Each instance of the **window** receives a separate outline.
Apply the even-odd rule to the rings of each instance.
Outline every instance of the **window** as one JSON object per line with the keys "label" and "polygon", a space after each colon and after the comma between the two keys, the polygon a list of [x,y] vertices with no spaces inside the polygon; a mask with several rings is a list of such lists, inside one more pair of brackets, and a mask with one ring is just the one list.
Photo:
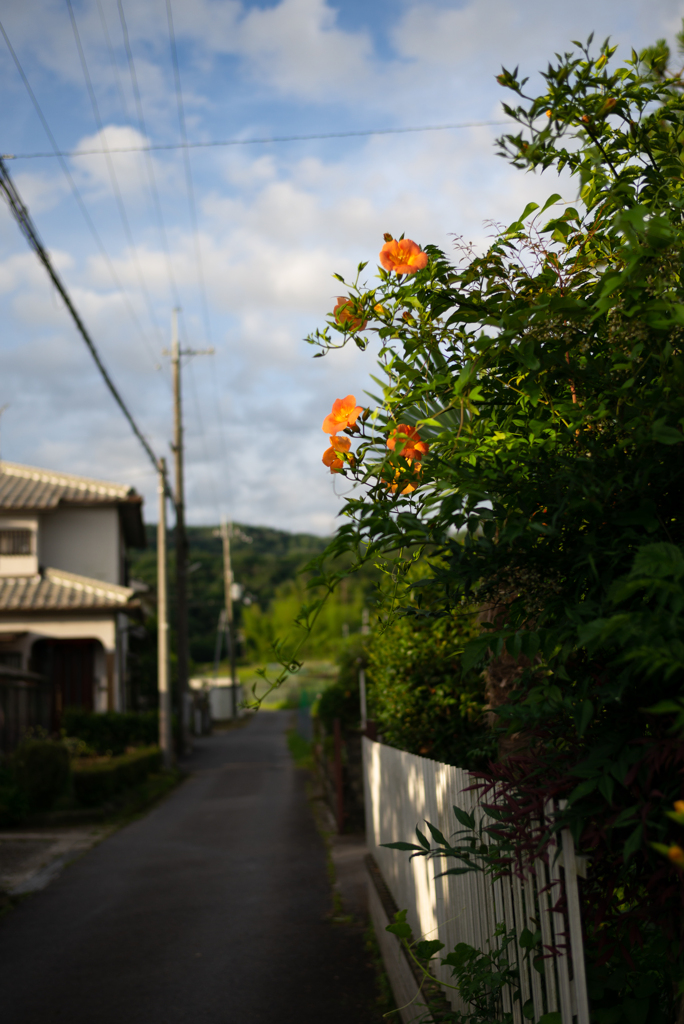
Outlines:
{"label": "window", "polygon": [[0,555],[32,555],[32,531],[21,529],[0,529]]}

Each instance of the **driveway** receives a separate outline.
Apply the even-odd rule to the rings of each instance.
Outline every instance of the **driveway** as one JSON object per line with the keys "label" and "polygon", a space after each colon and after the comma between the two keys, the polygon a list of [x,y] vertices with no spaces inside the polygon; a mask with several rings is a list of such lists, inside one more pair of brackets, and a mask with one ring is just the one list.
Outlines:
{"label": "driveway", "polygon": [[285,741],[288,712],[261,712],[244,728],[200,740],[188,765],[193,775],[148,815],[120,830],[67,868],[48,888],[30,897],[0,922],[0,999],[6,1024],[35,1024],[53,1020],[69,1024],[336,1024],[379,1024],[373,976],[358,932],[330,921],[331,901],[325,850],[307,805],[304,774],[293,767]]}

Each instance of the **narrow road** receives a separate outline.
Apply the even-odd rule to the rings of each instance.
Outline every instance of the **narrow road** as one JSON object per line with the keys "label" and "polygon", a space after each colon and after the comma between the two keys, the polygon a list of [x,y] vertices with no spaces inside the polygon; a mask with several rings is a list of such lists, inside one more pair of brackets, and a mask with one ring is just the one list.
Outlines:
{"label": "narrow road", "polygon": [[0,923],[0,1016],[5,1024],[245,1024],[377,1024],[380,1015],[374,1009],[374,982],[359,935],[330,921],[331,900],[324,846],[315,828],[306,799],[304,774],[293,767],[285,741],[288,713],[260,713],[246,728],[200,740],[189,765],[194,775],[144,818],[129,824],[73,864],[47,889],[30,897]]}

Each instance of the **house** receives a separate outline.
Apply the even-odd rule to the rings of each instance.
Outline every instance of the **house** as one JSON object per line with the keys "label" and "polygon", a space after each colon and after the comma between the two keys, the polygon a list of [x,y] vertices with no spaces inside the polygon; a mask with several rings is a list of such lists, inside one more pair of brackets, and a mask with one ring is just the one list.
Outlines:
{"label": "house", "polygon": [[2,461],[0,465],[0,749],[10,749],[29,725],[41,725],[51,731],[58,728],[63,709],[72,705],[100,712],[126,709],[126,666],[129,624],[139,613],[139,601],[128,581],[128,549],[145,546],[141,496],[131,487]]}

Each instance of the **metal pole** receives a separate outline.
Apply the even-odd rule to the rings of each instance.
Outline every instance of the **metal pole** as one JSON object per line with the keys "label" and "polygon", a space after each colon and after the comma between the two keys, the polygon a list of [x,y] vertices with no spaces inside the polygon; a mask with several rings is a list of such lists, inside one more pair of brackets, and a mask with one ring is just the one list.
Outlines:
{"label": "metal pole", "polygon": [[159,744],[163,754],[164,767],[170,768],[173,761],[171,712],[169,682],[169,639],[167,587],[166,502],[166,463],[162,457],[158,464],[159,520],[157,530],[157,538],[158,646],[159,737]]}
{"label": "metal pole", "polygon": [[233,603],[233,580],[230,545],[230,539],[232,532],[232,524],[230,525],[223,519],[221,525],[221,535],[223,543],[225,604],[226,620],[228,628],[229,646],[232,707],[232,717],[237,718],[237,685],[235,641],[235,629]]}
{"label": "metal pole", "polygon": [[175,497],[176,519],[176,613],[177,639],[176,643],[178,674],[179,718],[181,752],[185,752],[188,747],[187,699],[188,685],[188,627],[187,604],[187,540],[185,526],[184,497],[184,447],[182,415],[180,350],[177,318],[178,310],[174,308],[172,316],[172,334],[171,357],[174,403],[174,444],[176,493]]}

